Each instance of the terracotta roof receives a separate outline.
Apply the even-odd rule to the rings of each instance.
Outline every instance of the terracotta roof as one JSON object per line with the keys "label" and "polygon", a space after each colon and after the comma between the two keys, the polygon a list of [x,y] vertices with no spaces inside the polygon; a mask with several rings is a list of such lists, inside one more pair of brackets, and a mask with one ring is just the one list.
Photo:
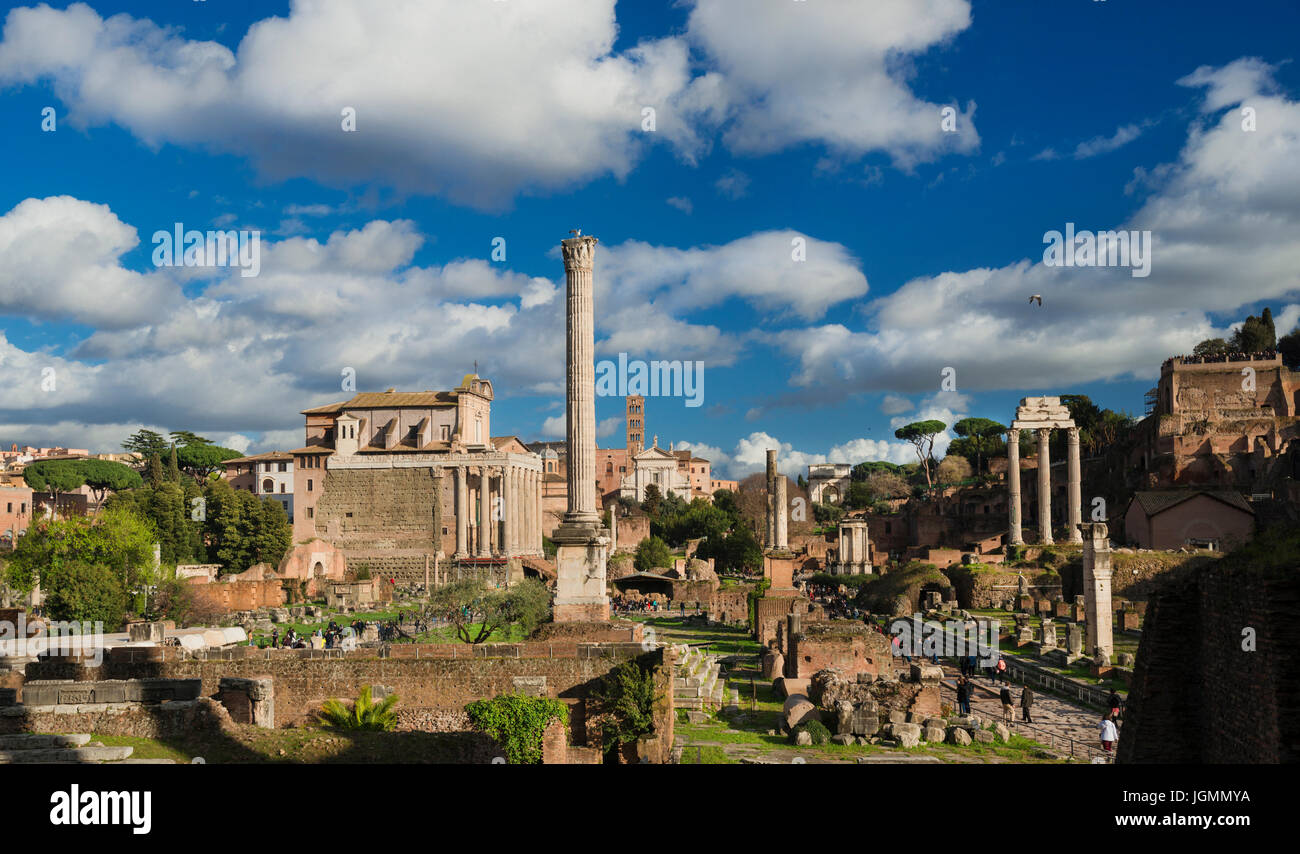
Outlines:
{"label": "terracotta roof", "polygon": [[350,400],[341,405],[341,409],[358,409],[400,407],[418,407],[454,405],[459,397],[456,393],[443,391],[399,392],[376,392],[360,393]]}
{"label": "terracotta roof", "polygon": [[304,410],[299,413],[304,415],[315,414],[334,414],[340,411],[345,406],[345,402],[339,402]]}
{"label": "terracotta roof", "polygon": [[231,465],[252,462],[285,461],[293,461],[290,452],[267,452],[265,453],[223,461],[223,465]]}
{"label": "terracotta roof", "polygon": [[286,452],[287,454],[296,455],[324,454],[325,455],[334,454],[335,449],[323,446],[306,446],[301,448],[296,449]]}
{"label": "terracotta roof", "polygon": [[1173,489],[1169,490],[1140,491],[1135,493],[1133,500],[1139,504],[1148,516],[1153,516],[1199,495],[1205,495],[1242,511],[1253,514],[1254,510],[1241,493],[1234,490],[1206,489]]}

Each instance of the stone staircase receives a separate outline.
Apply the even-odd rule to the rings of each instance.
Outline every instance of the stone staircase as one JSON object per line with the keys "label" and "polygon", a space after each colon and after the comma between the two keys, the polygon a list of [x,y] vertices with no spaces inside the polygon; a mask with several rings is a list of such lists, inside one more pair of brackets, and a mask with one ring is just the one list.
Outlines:
{"label": "stone staircase", "polygon": [[718,656],[707,655],[697,648],[679,644],[675,649],[677,655],[675,668],[674,689],[674,708],[703,713],[707,709],[717,709],[723,705],[725,693],[725,680],[719,676]]}
{"label": "stone staircase", "polygon": [[89,734],[52,735],[48,734],[12,734],[0,736],[0,764],[175,764],[171,759],[131,759],[133,748],[129,746],[106,746],[98,742],[92,742]]}

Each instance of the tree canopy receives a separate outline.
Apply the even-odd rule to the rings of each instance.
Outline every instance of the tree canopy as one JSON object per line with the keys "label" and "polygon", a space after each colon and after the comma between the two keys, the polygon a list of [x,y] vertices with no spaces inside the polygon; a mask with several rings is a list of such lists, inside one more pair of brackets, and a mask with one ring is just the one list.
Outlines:
{"label": "tree canopy", "polygon": [[899,428],[895,431],[896,438],[907,441],[913,444],[925,474],[927,488],[933,487],[932,469],[933,461],[933,446],[935,437],[946,429],[947,425],[942,421],[930,419],[911,423]]}
{"label": "tree canopy", "polygon": [[505,590],[491,589],[480,579],[465,579],[436,589],[430,598],[429,608],[432,613],[450,623],[460,641],[470,644],[482,643],[490,639],[494,632],[514,625],[525,635],[529,634],[539,625],[548,619],[550,612],[550,593],[542,583],[534,579],[526,579]]}

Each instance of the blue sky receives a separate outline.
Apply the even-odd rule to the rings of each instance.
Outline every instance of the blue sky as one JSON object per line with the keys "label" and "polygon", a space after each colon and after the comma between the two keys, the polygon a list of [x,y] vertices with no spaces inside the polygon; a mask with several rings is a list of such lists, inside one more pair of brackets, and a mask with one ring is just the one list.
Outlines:
{"label": "blue sky", "polygon": [[[191,429],[252,451],[301,445],[301,409],[341,398],[340,371],[355,367],[359,390],[450,388],[474,363],[497,384],[494,431],[531,439],[563,436],[563,275],[556,244],[575,226],[597,236],[597,355],[703,361],[704,406],[666,397],[647,401],[647,433],[697,448],[734,476],[759,469],[765,447],[778,447],[789,474],[819,460],[909,459],[892,430],[906,419],[979,415],[1007,422],[1022,395],[1076,393],[1139,415],[1162,361],[1270,304],[1284,332],[1299,322],[1300,72],[1291,60],[1300,12],[1293,2],[1055,2],[695,0],[673,4],[606,0],[333,3],[98,3],[7,9],[0,51],[0,151],[6,164],[0,202],[0,441],[112,449],[135,428]],[[154,267],[151,234],[181,221],[190,229],[241,228],[261,231],[261,272]],[[1043,235],[1066,226],[1152,232],[1151,275],[1116,268],[1044,267]],[[621,399],[599,401],[603,445],[621,446]],[[356,109],[357,131],[341,130],[341,108]],[[956,392],[939,390],[943,368],[956,370]],[[956,132],[941,129],[942,107],[956,109]],[[42,131],[42,108],[54,107],[58,129]],[[643,107],[656,109],[656,130],[642,130]],[[506,260],[490,258],[495,237],[506,238]],[[794,239],[806,242],[806,261],[791,260]]]}

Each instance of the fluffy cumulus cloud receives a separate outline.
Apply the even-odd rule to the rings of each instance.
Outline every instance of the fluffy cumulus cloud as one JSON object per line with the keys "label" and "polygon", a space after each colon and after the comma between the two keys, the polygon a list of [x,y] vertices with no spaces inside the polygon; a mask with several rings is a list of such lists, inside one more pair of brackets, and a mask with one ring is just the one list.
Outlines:
{"label": "fluffy cumulus cloud", "polygon": [[[972,25],[968,0],[820,0],[804,3],[739,0],[694,0],[686,37],[716,66],[716,109],[727,111],[726,142],[734,151],[762,154],[805,143],[820,143],[835,152],[855,157],[869,151],[885,151],[905,167],[949,151],[972,152],[980,143],[973,121],[974,105],[938,104],[919,99],[908,87],[903,59],[941,45]],[[957,132],[945,132],[940,122],[943,106],[954,106]]]}
{"label": "fluffy cumulus cloud", "polygon": [[632,241],[604,250],[599,257],[600,275],[597,279],[597,300],[617,308],[629,302],[653,301],[655,305],[676,313],[712,307],[736,296],[766,311],[789,313],[807,321],[821,317],[829,307],[842,301],[861,298],[869,289],[858,260],[841,244],[823,241],[793,230],[758,232],[719,247],[674,248]]}
{"label": "fluffy cumulus cloud", "polygon": [[[1205,89],[1208,111],[1192,124],[1178,160],[1159,169],[1151,195],[1125,223],[1076,222],[1077,229],[1150,231],[1150,275],[1136,278],[1131,267],[1048,266],[1040,256],[1001,267],[945,272],[913,279],[893,293],[862,305],[866,321],[862,329],[836,323],[778,333],[781,347],[797,362],[792,381],[811,395],[863,391],[922,392],[935,387],[946,368],[953,368],[960,389],[1042,389],[1067,393],[1072,385],[1114,378],[1153,377],[1164,357],[1190,351],[1198,340],[1227,333],[1216,325],[1215,316],[1235,319],[1242,309],[1266,300],[1282,311],[1300,286],[1300,169],[1300,104],[1274,92],[1266,67],[1255,60],[1242,60],[1220,69],[1201,69],[1181,82]],[[1244,129],[1243,106],[1254,109],[1256,130]],[[1043,222],[1042,233],[1065,229],[1066,222]],[[1040,245],[1040,234],[1030,234],[1025,242]],[[1028,299],[1041,294],[1042,306]]]}
{"label": "fluffy cumulus cloud", "polygon": [[[917,100],[892,58],[923,52],[970,25],[968,0],[827,0],[806,4],[695,0],[687,33],[650,39],[616,52],[615,0],[550,0],[546,3],[445,0],[294,2],[286,17],[270,17],[253,24],[234,50],[216,42],[188,40],[176,31],[123,13],[105,19],[86,4],[16,8],[7,15],[0,50],[0,85],[52,82],[75,127],[118,123],[149,145],[186,144],[247,156],[270,178],[307,176],[341,188],[372,180],[413,193],[435,194],[476,207],[501,208],[519,193],[544,192],[609,175],[622,178],[632,170],[648,146],[663,141],[688,165],[706,153],[720,132],[737,151],[754,152],[813,142],[854,155],[881,149],[908,163],[950,150],[969,151],[978,142],[966,108],[956,134],[940,132],[937,105]],[[283,233],[300,231],[302,219],[290,218]]]}
{"label": "fluffy cumulus cloud", "polygon": [[[408,220],[374,220],[324,236],[262,240],[259,275],[246,277],[231,268],[157,268],[144,275],[124,267],[120,256],[137,245],[136,231],[104,206],[58,197],[22,201],[0,219],[0,276],[11,276],[0,311],[58,322],[94,322],[98,328],[65,349],[29,352],[0,335],[0,368],[15,381],[0,388],[0,427],[7,433],[76,442],[83,429],[54,434],[50,424],[132,425],[104,446],[112,448],[139,425],[168,424],[228,438],[241,451],[300,444],[297,409],[349,397],[343,382],[353,379],[356,388],[452,388],[476,358],[504,396],[564,394],[564,303],[558,283],[471,258],[422,267],[413,260],[427,238]],[[809,289],[781,292],[765,258],[786,259],[792,233],[773,231],[714,247],[681,249],[633,243],[603,247],[598,353],[704,361],[706,369],[741,359],[749,339],[688,318],[694,309],[735,299],[762,311],[815,316],[844,296],[865,293],[866,281],[842,246],[807,237],[809,260],[787,275],[806,275]],[[558,438],[564,432],[562,413],[543,422],[541,434]],[[610,437],[620,429],[621,417],[598,424],[598,437]],[[532,435],[527,424],[507,428]],[[197,285],[188,297],[179,285]]]}
{"label": "fluffy cumulus cloud", "polygon": [[[740,439],[732,451],[728,452],[717,446],[688,442],[679,443],[678,448],[687,448],[702,457],[711,461],[714,476],[741,479],[766,469],[766,451],[776,449],[778,470],[792,478],[806,474],[808,465],[828,462],[853,464],[878,460],[901,464],[918,461],[912,444],[901,441],[858,438],[833,446],[826,452],[814,452],[804,451],[765,432],[756,431]],[[936,457],[942,457],[942,449],[946,449],[949,437],[943,436],[936,440],[935,451]]]}
{"label": "fluffy cumulus cloud", "polygon": [[136,229],[123,223],[108,207],[64,196],[41,199],[26,199],[0,218],[0,311],[39,320],[66,319],[99,327],[120,328],[140,321],[153,312],[182,303],[180,288],[161,275],[136,273],[119,267],[117,258],[140,243]]}

